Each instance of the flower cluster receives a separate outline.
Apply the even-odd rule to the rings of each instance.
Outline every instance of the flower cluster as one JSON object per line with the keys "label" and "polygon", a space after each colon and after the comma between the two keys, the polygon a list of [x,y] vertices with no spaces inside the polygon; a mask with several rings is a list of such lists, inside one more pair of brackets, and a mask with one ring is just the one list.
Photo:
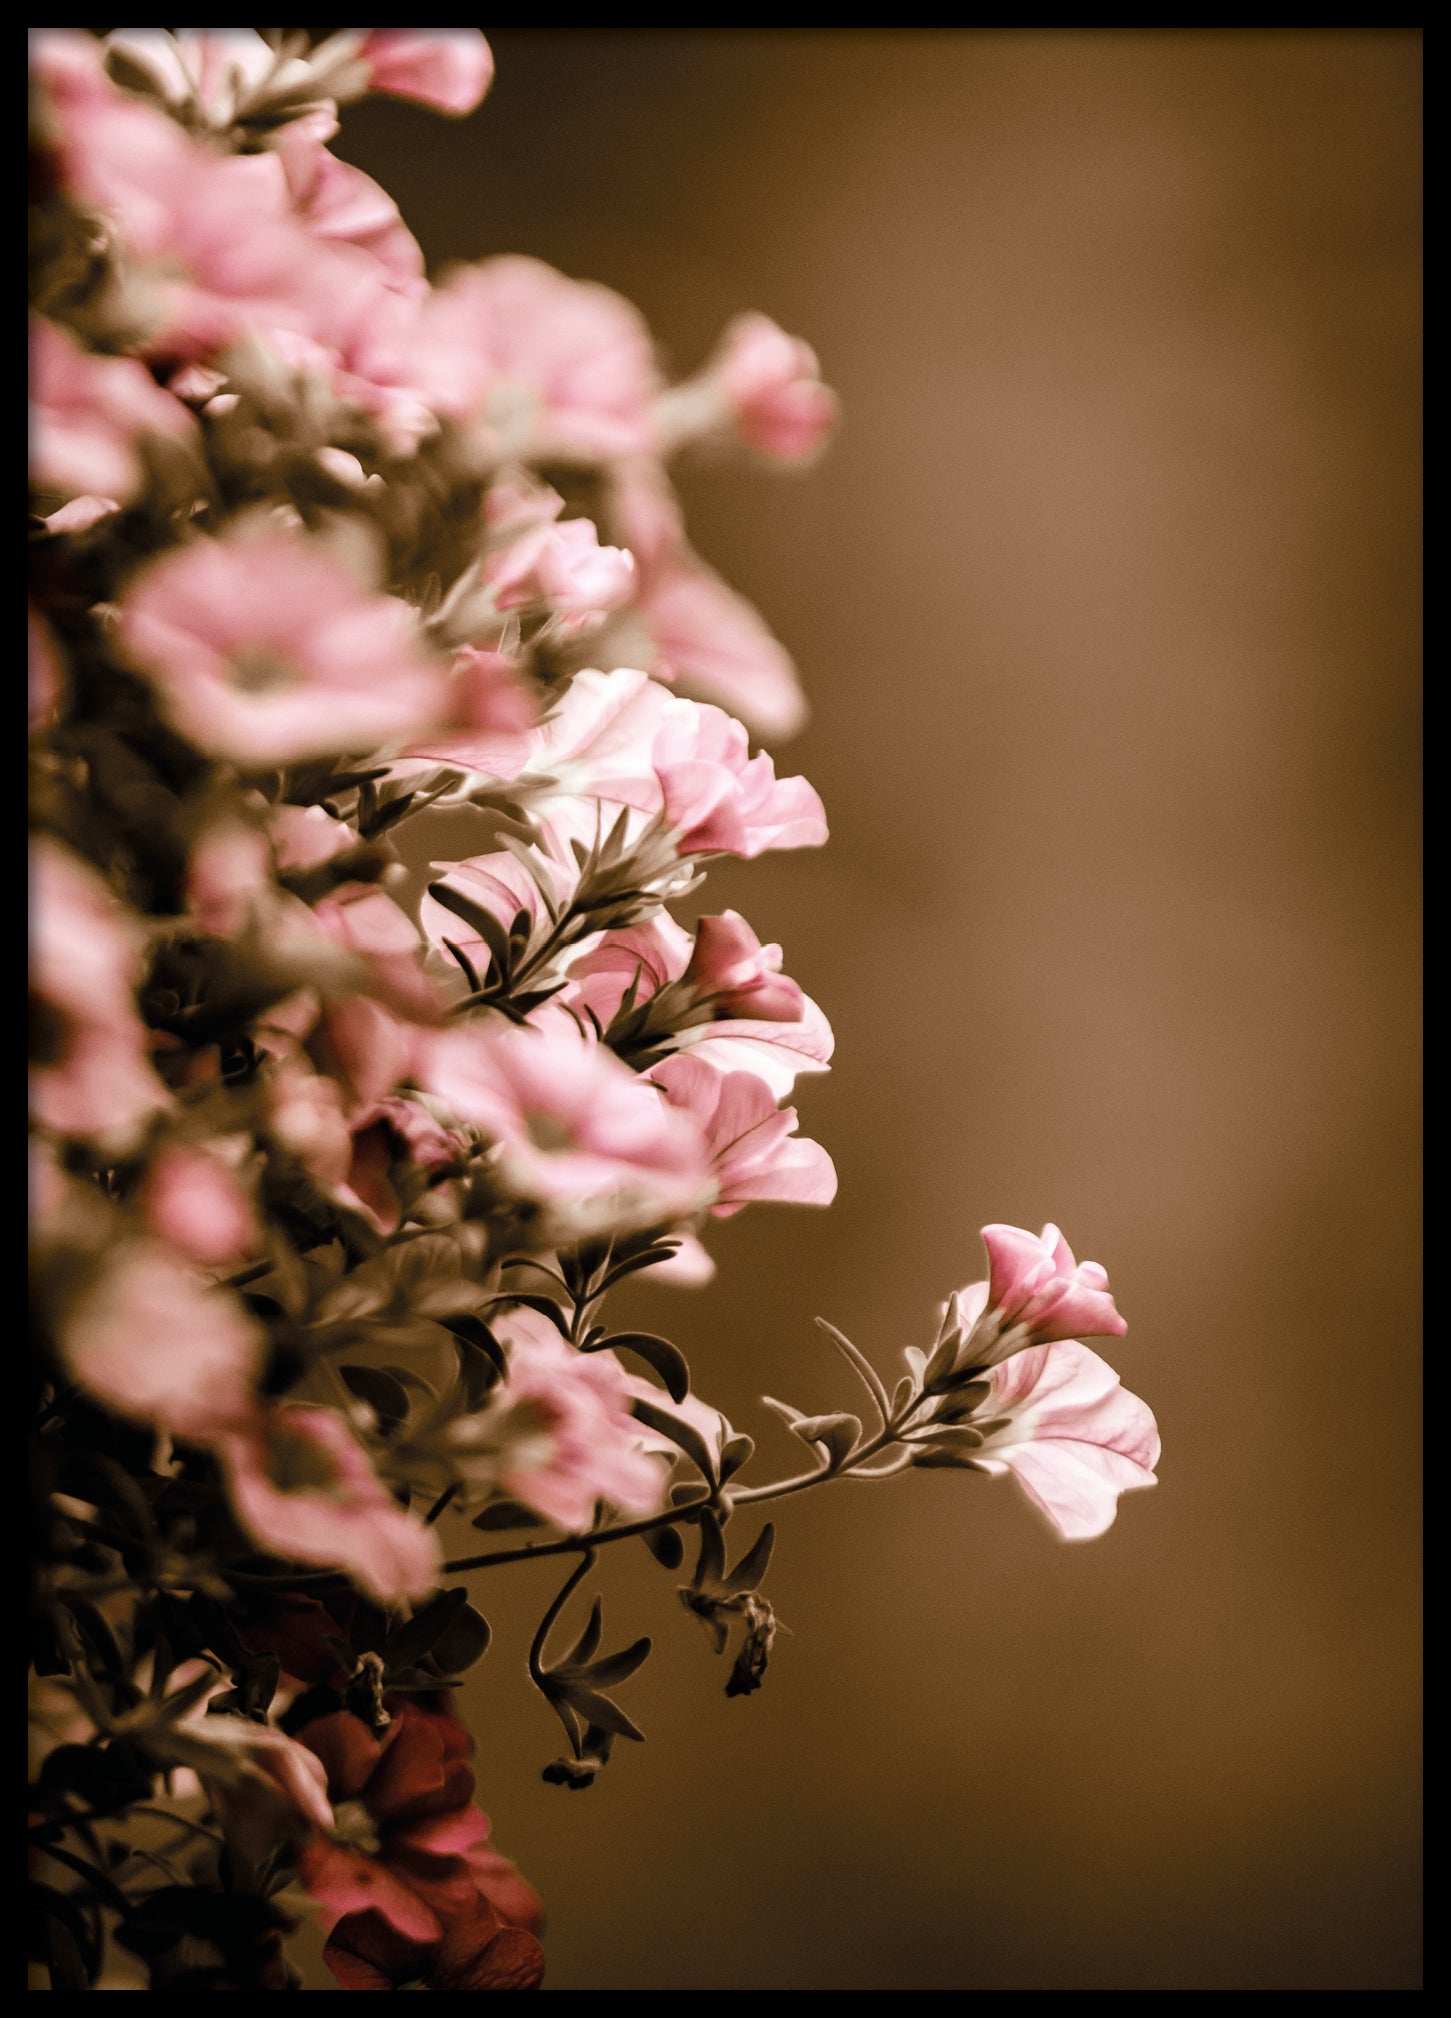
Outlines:
{"label": "flower cluster", "polygon": [[[547,1652],[559,1617],[606,1542],[639,1534],[668,1569],[700,1540],[685,1600],[720,1649],[742,1627],[730,1694],[759,1687],[776,1624],[763,1593],[769,1526],[726,1568],[725,1521],[806,1481],[736,1482],[754,1446],[694,1393],[678,1346],[600,1321],[608,1291],[635,1271],[704,1281],[710,1222],[757,1202],[828,1205],[837,1182],[827,1150],[798,1132],[797,1081],[829,1066],[828,1020],[739,914],[676,915],[716,858],[823,844],[822,802],[751,739],[792,732],[805,706],[786,650],[689,545],[666,465],[717,438],[783,463],[812,457],[836,418],[812,351],[759,314],[738,319],[694,378],[668,384],[636,310],[608,289],[513,255],[459,268],[436,284],[387,193],[329,151],[340,104],[378,90],[461,116],[488,90],[493,59],[477,30],[343,30],[323,40],[209,29],[34,33],[30,664],[33,1355],[38,1553],[32,1654],[43,1730],[33,1804],[43,1950],[53,1987],[109,1987],[119,1948],[156,1988],[288,1988],[291,1912],[310,1894],[344,1988],[531,1988],[541,1977],[538,1898],[491,1847],[450,1690],[490,1640],[463,1574],[536,1554],[578,1558],[531,1646],[528,1672],[570,1740],[545,1778],[582,1787],[637,1728],[611,1694],[649,1654],[648,1640],[600,1655],[600,1605],[564,1657]],[[1152,1417],[1077,1338],[1123,1331],[1103,1274],[1056,1235],[988,1227],[989,1281],[959,1294],[893,1397],[840,1333],[880,1420],[781,1412],[813,1453],[812,1479],[938,1463],[1012,1472],[1065,1536],[1099,1533],[1158,1457]],[[535,1535],[444,1560],[458,1526]],[[145,1836],[160,1802],[188,1850]]]}

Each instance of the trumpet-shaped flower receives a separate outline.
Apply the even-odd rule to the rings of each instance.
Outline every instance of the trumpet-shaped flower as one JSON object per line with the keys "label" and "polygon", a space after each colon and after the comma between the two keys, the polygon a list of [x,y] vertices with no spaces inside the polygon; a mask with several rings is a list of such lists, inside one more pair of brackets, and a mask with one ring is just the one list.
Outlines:
{"label": "trumpet-shaped flower", "polygon": [[991,1370],[989,1393],[972,1418],[984,1439],[968,1461],[988,1474],[1010,1473],[1066,1539],[1088,1539],[1104,1532],[1114,1522],[1120,1493],[1153,1485],[1161,1444],[1153,1414],[1143,1401],[1123,1388],[1114,1369],[1077,1340],[1058,1340],[1025,1349]]}
{"label": "trumpet-shaped flower", "polygon": [[704,1134],[719,1195],[711,1210],[717,1217],[730,1216],[751,1200],[827,1205],[836,1194],[837,1178],[831,1158],[817,1142],[794,1137],[797,1119],[795,1108],[778,1108],[773,1090],[752,1071],[721,1072],[691,1055],[677,1054],[652,1067],[647,1077],[663,1088],[672,1106],[692,1116]]}
{"label": "trumpet-shaped flower", "polygon": [[435,1582],[441,1558],[436,1535],[406,1513],[378,1479],[367,1456],[339,1415],[323,1407],[291,1405],[264,1409],[242,1427],[214,1439],[234,1513],[243,1529],[259,1547],[286,1560],[341,1569],[380,1604],[392,1605],[425,1595]]}
{"label": "trumpet-shaped flower", "polygon": [[492,81],[494,69],[493,55],[481,31],[473,29],[374,29],[367,31],[359,55],[368,68],[371,90],[413,100],[458,117],[470,113],[480,104]]}
{"label": "trumpet-shaped flower", "polygon": [[768,455],[786,461],[801,461],[816,453],[835,422],[837,407],[835,396],[821,383],[816,355],[805,342],[789,336],[768,317],[754,312],[737,318],[725,331],[718,355],[710,370],[744,440]]}
{"label": "trumpet-shaped flower", "polygon": [[124,600],[120,632],[127,652],[149,677],[172,724],[201,750],[256,768],[369,749],[417,728],[442,707],[446,669],[422,651],[412,611],[401,600],[366,591],[343,563],[292,534],[265,532],[228,541],[199,539],[152,564]]}

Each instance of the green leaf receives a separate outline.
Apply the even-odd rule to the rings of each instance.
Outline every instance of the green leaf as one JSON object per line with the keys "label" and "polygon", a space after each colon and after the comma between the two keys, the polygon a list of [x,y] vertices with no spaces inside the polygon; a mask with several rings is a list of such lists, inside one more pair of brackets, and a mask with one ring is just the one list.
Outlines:
{"label": "green leaf", "polygon": [[411,1667],[431,1652],[467,1604],[467,1589],[460,1585],[440,1593],[400,1627],[388,1635],[383,1651],[386,1669],[395,1670]]}
{"label": "green leaf", "polygon": [[590,1722],[615,1735],[643,1742],[644,1734],[613,1701],[586,1688],[570,1686],[566,1699],[571,1707]]}
{"label": "green leaf", "polygon": [[669,1571],[678,1569],[684,1558],[684,1541],[677,1526],[661,1526],[645,1530],[640,1537],[656,1560]]}
{"label": "green leaf", "polygon": [[682,1402],[689,1393],[690,1383],[688,1365],[680,1349],[667,1339],[649,1332],[628,1331],[606,1335],[584,1349],[591,1350],[626,1350],[648,1363],[662,1380],[672,1400]]}
{"label": "green leaf", "polygon": [[493,965],[501,979],[506,978],[509,972],[510,948],[509,937],[503,924],[489,909],[441,881],[429,885],[428,894],[444,907],[460,918],[475,931],[489,951]]}
{"label": "green leaf", "polygon": [[700,1547],[693,1583],[697,1590],[715,1587],[724,1572],[725,1563],[724,1540],[720,1523],[713,1509],[704,1507],[699,1515]]}
{"label": "green leaf", "polygon": [[855,1447],[861,1437],[861,1423],[857,1417],[843,1412],[800,1418],[792,1424],[793,1432],[804,1441],[821,1444],[826,1449],[830,1465],[835,1467],[843,1463]]}
{"label": "green leaf", "polygon": [[715,1461],[706,1441],[694,1427],[671,1413],[636,1397],[631,1406],[634,1417],[672,1442],[686,1455],[708,1481],[715,1481]]}
{"label": "green leaf", "polygon": [[606,1656],[578,1670],[575,1679],[592,1687],[603,1688],[617,1685],[632,1676],[646,1660],[652,1648],[652,1641],[647,1635],[614,1654]]}
{"label": "green leaf", "polygon": [[373,1410],[383,1430],[392,1429],[407,1418],[410,1405],[406,1388],[395,1376],[380,1369],[349,1363],[339,1368],[340,1375],[351,1392],[365,1402]]}
{"label": "green leaf", "polygon": [[723,1584],[724,1593],[735,1595],[759,1588],[768,1568],[774,1545],[775,1533],[773,1523],[767,1522],[755,1542],[743,1556]]}
{"label": "green leaf", "polygon": [[736,1433],[722,1445],[720,1473],[722,1482],[726,1481],[746,1464],[755,1451],[754,1439],[743,1433]]}
{"label": "green leaf", "polygon": [[460,968],[472,992],[480,992],[482,984],[476,969],[467,955],[457,943],[445,935],[441,942]]}
{"label": "green leaf", "polygon": [[434,1644],[431,1658],[448,1675],[462,1673],[474,1664],[486,1652],[491,1640],[491,1629],[486,1619],[469,1603],[465,1603]]}
{"label": "green leaf", "polygon": [[589,1618],[577,1642],[571,1650],[557,1665],[557,1670],[572,1670],[588,1660],[598,1645],[602,1627],[602,1600],[597,1597],[594,1601]]}
{"label": "green leaf", "polygon": [[527,1507],[507,1499],[493,1502],[471,1520],[471,1524],[475,1529],[492,1532],[547,1526],[545,1519]]}
{"label": "green leaf", "polygon": [[552,1299],[546,1296],[529,1293],[512,1293],[507,1301],[534,1309],[551,1321],[567,1341],[570,1337],[570,1324],[560,1306]]}
{"label": "green leaf", "polygon": [[51,1991],[87,1991],[90,1987],[89,1976],[75,1937],[63,1921],[47,1913],[46,1917],[47,1955]]}

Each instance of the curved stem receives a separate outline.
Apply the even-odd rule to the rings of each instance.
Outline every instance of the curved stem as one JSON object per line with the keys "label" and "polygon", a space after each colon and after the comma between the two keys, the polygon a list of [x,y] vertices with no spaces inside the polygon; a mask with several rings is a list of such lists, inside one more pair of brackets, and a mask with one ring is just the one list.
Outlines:
{"label": "curved stem", "polygon": [[593,1566],[595,1559],[594,1549],[586,1542],[585,1552],[580,1563],[572,1570],[542,1618],[530,1648],[528,1658],[529,1673],[535,1684],[547,1693],[545,1675],[542,1664],[543,1651],[549,1633],[572,1593]]}

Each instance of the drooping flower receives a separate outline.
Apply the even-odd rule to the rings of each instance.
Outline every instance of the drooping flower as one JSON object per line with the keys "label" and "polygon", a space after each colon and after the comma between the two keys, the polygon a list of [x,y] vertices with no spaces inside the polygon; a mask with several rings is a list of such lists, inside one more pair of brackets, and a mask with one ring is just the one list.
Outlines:
{"label": "drooping flower", "polygon": [[200,539],[154,562],[125,595],[120,632],[129,656],[149,677],[172,724],[201,750],[256,768],[374,748],[431,720],[443,704],[446,668],[422,651],[412,610],[396,598],[366,591],[346,566],[304,538],[268,530],[229,540]]}
{"label": "drooping flower", "polygon": [[1039,1344],[1081,1336],[1122,1336],[1128,1328],[1115,1306],[1105,1270],[1093,1262],[1078,1263],[1056,1226],[1046,1225],[1039,1236],[1009,1225],[993,1224],[981,1229],[989,1260],[988,1307],[1002,1313],[1004,1324],[1025,1329],[1034,1342]]}
{"label": "drooping flower", "polygon": [[571,1017],[535,1018],[523,1029],[479,1021],[443,1032],[431,1040],[420,1081],[461,1119],[473,1123],[497,1144],[494,1168],[501,1183],[516,1196],[543,1205],[580,1239],[591,1232],[622,1231],[672,1222],[710,1202],[714,1192],[699,1128],[603,1047],[587,1040]]}
{"label": "drooping flower", "polygon": [[367,31],[359,54],[368,67],[371,90],[420,102],[457,117],[470,113],[480,104],[492,81],[494,70],[493,55],[486,40],[478,29],[374,29]]}
{"label": "drooping flower", "polygon": [[[96,355],[81,348],[64,329],[33,315],[30,328],[31,478],[41,488],[72,499],[90,495],[97,505],[129,502],[139,491],[145,471],[139,444],[148,434],[183,439],[194,433],[196,427],[185,405],[156,383],[137,359]],[[51,520],[53,531],[70,529]]]}
{"label": "drooping flower", "polygon": [[308,1405],[288,1405],[260,1410],[245,1426],[215,1439],[232,1507],[241,1526],[260,1548],[285,1560],[341,1569],[381,1605],[423,1596],[435,1583],[441,1558],[435,1533],[410,1517],[385,1488],[342,1418],[329,1409]]}
{"label": "drooping flower", "polygon": [[480,1441],[494,1452],[493,1469],[504,1491],[569,1531],[587,1528],[598,1499],[633,1515],[645,1515],[660,1506],[664,1483],[662,1467],[644,1452],[640,1428],[629,1413],[631,1391],[624,1371],[610,1352],[582,1353],[567,1343],[546,1317],[528,1307],[518,1307],[494,1322],[493,1329],[507,1351],[507,1377],[490,1397],[490,1407],[477,1424],[465,1417],[455,1427],[454,1440],[460,1454]]}
{"label": "drooping flower", "polygon": [[106,1256],[89,1284],[65,1313],[60,1328],[60,1348],[70,1371],[83,1388],[121,1415],[189,1441],[211,1444],[240,1432],[254,1410],[253,1382],[261,1366],[265,1340],[235,1294],[206,1282],[176,1251],[157,1239],[127,1241]]}
{"label": "drooping flower", "polygon": [[751,1200],[826,1205],[835,1197],[837,1178],[831,1158],[817,1142],[795,1137],[796,1109],[779,1108],[771,1088],[752,1071],[721,1072],[692,1055],[677,1054],[652,1067],[646,1076],[664,1089],[673,1108],[692,1116],[705,1135],[719,1196],[711,1211],[718,1217],[730,1216]]}
{"label": "drooping flower", "polygon": [[538,1986],[544,1961],[536,1934],[542,1915],[539,1899],[510,1862],[486,1845],[490,1822],[473,1802],[472,1739],[442,1701],[412,1693],[384,1699],[391,1720],[380,1738],[349,1712],[335,1712],[302,1725],[298,1740],[322,1760],[335,1819],[329,1832],[318,1830],[297,1854],[297,1873],[321,1911],[328,1937],[324,1960],[345,1989],[391,1990],[422,1981],[435,1990],[529,1989]]}
{"label": "drooping flower", "polygon": [[965,1461],[990,1474],[1013,1473],[1024,1490],[1066,1539],[1089,1539],[1102,1533],[1114,1522],[1120,1493],[1153,1485],[1161,1445],[1154,1417],[1144,1402],[1123,1388],[1115,1371],[1087,1347],[1072,1339],[1042,1344],[1021,1351],[991,1370],[988,1393],[969,1423],[982,1433],[981,1449],[967,1453]]}
{"label": "drooping flower", "polygon": [[31,1103],[36,1119],[46,1128],[124,1149],[133,1144],[146,1123],[170,1103],[170,1096],[150,1064],[134,991],[141,967],[141,927],[90,867],[53,839],[43,836],[33,841],[31,855],[31,992],[34,1021]]}

